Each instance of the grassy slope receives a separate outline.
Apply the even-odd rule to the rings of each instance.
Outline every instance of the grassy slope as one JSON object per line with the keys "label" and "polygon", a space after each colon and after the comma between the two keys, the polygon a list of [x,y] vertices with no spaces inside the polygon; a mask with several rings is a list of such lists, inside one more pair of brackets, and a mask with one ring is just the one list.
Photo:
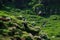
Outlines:
{"label": "grassy slope", "polygon": [[[30,24],[32,25],[33,22],[35,25],[35,26],[40,27],[41,27],[41,29],[43,32],[48,34],[48,35],[51,39],[52,40],[60,40],[60,38],[55,36],[59,35],[60,35],[60,30],[59,32],[60,28],[60,16],[58,15],[51,15],[50,17],[46,18],[36,15],[27,14],[23,13],[25,14],[18,12],[9,12],[9,13],[4,11],[0,11],[0,16],[5,16],[5,15],[10,17],[14,20],[18,23],[24,22],[23,21],[16,18],[16,17],[21,15],[25,17]],[[45,26],[41,25],[46,21]],[[54,35],[54,38],[51,37],[53,37]],[[16,14],[17,13],[19,14]],[[17,20],[18,21],[16,21],[16,20]],[[41,33],[42,33],[42,32],[41,31]]]}

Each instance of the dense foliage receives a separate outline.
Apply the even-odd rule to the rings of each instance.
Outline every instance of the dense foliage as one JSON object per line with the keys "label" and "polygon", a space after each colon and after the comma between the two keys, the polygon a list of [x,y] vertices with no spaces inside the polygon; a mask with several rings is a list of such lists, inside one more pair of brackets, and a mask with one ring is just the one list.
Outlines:
{"label": "dense foliage", "polygon": [[59,32],[60,28],[60,7],[59,3],[60,5],[60,0],[0,0],[0,40],[60,40],[60,30]]}

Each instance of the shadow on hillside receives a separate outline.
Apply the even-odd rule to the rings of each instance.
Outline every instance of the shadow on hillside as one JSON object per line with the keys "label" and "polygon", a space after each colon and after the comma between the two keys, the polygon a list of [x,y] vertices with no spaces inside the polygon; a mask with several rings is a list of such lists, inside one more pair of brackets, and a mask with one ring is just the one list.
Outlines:
{"label": "shadow on hillside", "polygon": [[[45,10],[42,9],[43,12],[41,13],[40,14],[38,9],[37,12],[37,14],[35,14],[33,15],[38,15],[45,18],[48,18],[52,15],[60,15],[60,10],[56,9],[55,11],[55,9],[51,10],[49,9],[47,10],[43,9]],[[9,7],[9,5],[6,7],[2,7],[0,10],[6,11],[9,12],[13,11],[17,12],[21,10],[20,8],[13,7],[11,4]],[[30,9],[30,8],[23,8],[25,9],[21,9],[23,10]],[[29,10],[29,12],[27,11],[28,14],[31,13]],[[15,9],[20,9],[16,11],[15,10]],[[34,13],[34,11],[32,11],[32,13]],[[31,9],[32,9],[33,8],[31,8]],[[36,10],[35,12],[36,13]]]}
{"label": "shadow on hillside", "polygon": [[59,15],[60,17],[60,14],[56,13],[58,14],[51,14],[39,15],[40,16],[46,18],[48,18],[52,15]]}

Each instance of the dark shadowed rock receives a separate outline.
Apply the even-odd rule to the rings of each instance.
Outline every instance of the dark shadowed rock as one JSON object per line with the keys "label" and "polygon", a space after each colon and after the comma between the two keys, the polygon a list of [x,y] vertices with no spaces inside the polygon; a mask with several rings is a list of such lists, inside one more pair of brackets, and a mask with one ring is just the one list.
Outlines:
{"label": "dark shadowed rock", "polygon": [[29,27],[27,23],[28,22],[23,22],[24,27],[24,31],[28,31],[27,32],[32,34],[33,35],[37,35],[39,33],[40,29],[41,28],[37,28]]}
{"label": "dark shadowed rock", "polygon": [[26,38],[14,37],[9,39],[13,40],[26,40]]}
{"label": "dark shadowed rock", "polygon": [[2,20],[1,22],[0,20],[0,29],[4,29],[7,28],[7,27]]}
{"label": "dark shadowed rock", "polygon": [[1,18],[0,16],[0,20],[5,21],[10,21],[12,19],[10,17],[2,16]]}
{"label": "dark shadowed rock", "polygon": [[48,36],[46,34],[42,34],[40,37],[43,39],[48,40],[50,40]]}
{"label": "dark shadowed rock", "polygon": [[29,36],[27,37],[26,38],[25,40],[34,40]]}
{"label": "dark shadowed rock", "polygon": [[13,37],[15,38],[9,38],[12,40],[21,40],[21,38],[17,37]]}
{"label": "dark shadowed rock", "polygon": [[17,23],[13,23],[13,27],[14,26],[19,29],[20,29],[20,27]]}
{"label": "dark shadowed rock", "polygon": [[7,34],[10,36],[14,36],[16,31],[14,28],[13,30],[12,30]]}

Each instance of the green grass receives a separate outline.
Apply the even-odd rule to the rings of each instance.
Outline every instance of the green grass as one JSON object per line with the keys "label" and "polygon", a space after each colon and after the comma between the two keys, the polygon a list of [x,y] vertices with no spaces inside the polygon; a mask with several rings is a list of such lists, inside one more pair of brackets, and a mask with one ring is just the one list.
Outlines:
{"label": "green grass", "polygon": [[[28,24],[30,26],[32,25],[34,28],[35,26],[40,27],[43,32],[45,32],[51,38],[51,40],[60,40],[60,37],[56,37],[57,35],[60,35],[60,15],[51,15],[50,17],[46,18],[45,17],[42,17],[34,14],[34,15],[23,13],[22,12],[7,12],[7,11],[0,11],[0,16],[8,16],[11,17],[13,19],[12,22],[16,22],[21,25],[22,22],[24,21],[17,19],[17,16],[22,16],[25,17],[28,23]],[[47,22],[45,23],[45,27],[42,26],[42,25],[44,22]],[[23,36],[29,35],[28,34],[24,34]],[[52,36],[56,36],[53,39]],[[34,24],[34,25],[31,24]],[[34,25],[36,25],[34,26]]]}

